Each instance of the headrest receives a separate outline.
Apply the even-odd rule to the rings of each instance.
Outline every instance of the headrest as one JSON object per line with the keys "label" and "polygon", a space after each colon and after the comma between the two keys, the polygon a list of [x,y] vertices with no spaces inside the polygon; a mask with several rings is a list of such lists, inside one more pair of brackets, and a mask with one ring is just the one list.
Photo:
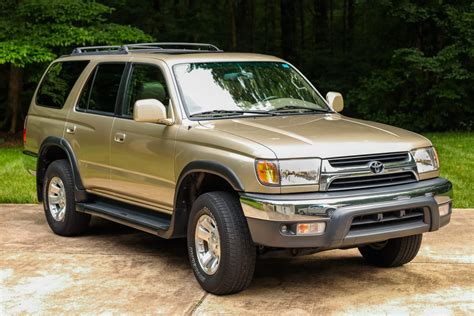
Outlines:
{"label": "headrest", "polygon": [[147,83],[143,83],[137,95],[137,100],[146,99],[156,99],[163,103],[164,105],[166,98],[166,92],[164,86],[159,82],[145,82]]}

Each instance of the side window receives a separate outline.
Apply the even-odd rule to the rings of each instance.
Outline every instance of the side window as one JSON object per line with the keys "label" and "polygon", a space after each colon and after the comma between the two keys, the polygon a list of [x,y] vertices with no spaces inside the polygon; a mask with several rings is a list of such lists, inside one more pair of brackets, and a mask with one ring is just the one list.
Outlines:
{"label": "side window", "polygon": [[165,80],[161,70],[158,66],[149,64],[133,64],[132,66],[131,73],[124,99],[122,111],[122,116],[127,117],[133,117],[133,108],[135,101],[143,99],[156,99],[162,102],[167,108],[169,104],[169,96]]}
{"label": "side window", "polygon": [[52,65],[43,79],[38,90],[36,97],[36,104],[40,106],[51,107],[59,109],[63,107],[66,100],[71,90],[78,78],[89,62],[90,61],[67,61],[63,62],[58,62]]}
{"label": "side window", "polygon": [[91,74],[82,91],[77,107],[79,109],[87,111],[93,111],[107,113],[115,113],[115,106],[122,76],[125,67],[125,63],[105,63],[103,64],[99,64]]}

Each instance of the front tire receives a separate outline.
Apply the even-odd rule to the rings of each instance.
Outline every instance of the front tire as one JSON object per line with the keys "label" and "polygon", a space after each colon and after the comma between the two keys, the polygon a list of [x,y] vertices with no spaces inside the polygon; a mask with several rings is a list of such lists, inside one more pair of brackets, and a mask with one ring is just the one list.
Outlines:
{"label": "front tire", "polygon": [[367,262],[373,265],[381,267],[394,267],[401,266],[411,261],[416,257],[422,242],[422,234],[392,239],[382,242],[359,247],[359,251]]}
{"label": "front tire", "polygon": [[75,208],[74,186],[71,168],[67,160],[56,160],[49,165],[44,176],[43,187],[43,202],[45,214],[48,223],[53,232],[62,236],[72,236],[80,234],[87,229],[90,219],[90,215],[77,212]]}
{"label": "front tire", "polygon": [[199,283],[204,290],[217,295],[222,295],[240,292],[249,286],[253,276],[256,258],[256,249],[252,242],[247,223],[238,200],[233,194],[226,192],[210,192],[199,196],[193,204],[188,223],[187,242],[189,258],[195,275]]}

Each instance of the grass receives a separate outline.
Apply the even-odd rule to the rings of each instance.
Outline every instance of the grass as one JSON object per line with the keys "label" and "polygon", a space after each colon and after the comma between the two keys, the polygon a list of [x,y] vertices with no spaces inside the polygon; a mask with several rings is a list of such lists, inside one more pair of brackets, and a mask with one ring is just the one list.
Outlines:
{"label": "grass", "polygon": [[21,147],[15,147],[11,148],[0,148],[0,203],[37,203],[36,197],[35,178],[26,171],[23,165],[23,155]]}
{"label": "grass", "polygon": [[[431,134],[423,134],[430,139],[436,147],[440,156],[441,166],[441,176],[445,177],[452,181],[454,188],[454,206],[458,208],[474,208],[474,193],[472,192],[474,188],[474,133],[429,133]],[[23,167],[23,156],[21,147],[14,147],[12,148],[0,148],[0,203],[36,203],[35,188],[35,181],[34,177],[28,174]]]}
{"label": "grass", "polygon": [[440,160],[441,176],[447,178],[453,183],[454,191],[454,207],[461,208],[474,208],[474,145],[474,133],[427,133],[423,135],[432,141],[438,152]]}

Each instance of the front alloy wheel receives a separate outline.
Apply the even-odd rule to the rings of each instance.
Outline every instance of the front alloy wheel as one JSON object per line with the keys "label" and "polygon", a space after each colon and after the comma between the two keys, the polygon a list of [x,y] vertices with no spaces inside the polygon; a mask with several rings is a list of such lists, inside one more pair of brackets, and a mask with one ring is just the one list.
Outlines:
{"label": "front alloy wheel", "polygon": [[203,271],[209,275],[213,275],[219,267],[220,257],[221,253],[220,248],[220,242],[219,231],[216,223],[214,219],[205,213],[198,219],[195,231],[195,244],[196,254],[199,264]]}
{"label": "front alloy wheel", "polygon": [[211,293],[221,295],[239,292],[248,287],[252,279],[255,266],[256,254],[256,248],[253,244],[248,227],[248,225],[237,196],[229,192],[211,192],[200,195],[193,204],[188,223],[187,243],[190,262],[197,280],[203,289]]}

